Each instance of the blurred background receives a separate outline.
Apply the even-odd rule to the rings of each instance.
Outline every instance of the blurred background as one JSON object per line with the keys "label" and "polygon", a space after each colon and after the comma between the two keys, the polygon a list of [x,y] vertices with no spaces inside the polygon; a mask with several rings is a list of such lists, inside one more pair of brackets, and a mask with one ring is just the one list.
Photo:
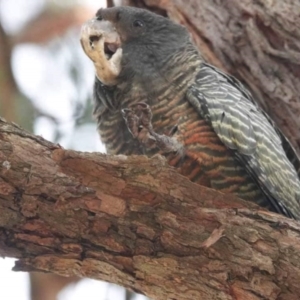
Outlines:
{"label": "blurred background", "polygon": [[[80,46],[79,35],[81,24],[95,14],[96,10],[107,5],[106,0],[0,0],[0,116],[9,121],[15,122],[28,130],[60,144],[66,148],[84,151],[96,151],[105,152],[104,146],[100,143],[95,124],[91,118],[92,112],[91,100],[94,77],[93,65],[84,54]],[[38,273],[18,273],[10,271],[14,265],[14,259],[0,258],[0,300],[103,300],[145,300],[145,297],[131,293],[120,287],[104,282],[86,279],[60,277],[55,275]]]}

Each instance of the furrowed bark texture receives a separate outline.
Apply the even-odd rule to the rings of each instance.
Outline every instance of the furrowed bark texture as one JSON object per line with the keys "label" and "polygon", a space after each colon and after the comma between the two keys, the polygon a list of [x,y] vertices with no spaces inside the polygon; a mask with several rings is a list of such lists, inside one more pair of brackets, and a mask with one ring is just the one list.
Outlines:
{"label": "furrowed bark texture", "polygon": [[262,0],[179,0],[123,0],[122,4],[149,8],[163,14],[167,13],[171,19],[184,25],[188,28],[205,59],[209,62],[223,69],[237,77],[247,84],[261,105],[273,118],[291,141],[300,154],[300,76],[300,0],[289,0],[285,1],[279,0],[270,1]]}
{"label": "furrowed bark texture", "polygon": [[59,146],[27,133],[18,127],[0,120],[0,255],[19,258],[14,270],[51,272],[67,276],[80,276],[110,281],[147,295],[153,299],[239,299],[243,300],[266,299],[300,299],[300,225],[296,222],[266,211],[258,210],[255,205],[194,184],[166,165],[161,156],[150,159],[143,156],[128,157],[122,156],[112,157],[97,153],[82,153],[63,149]]}

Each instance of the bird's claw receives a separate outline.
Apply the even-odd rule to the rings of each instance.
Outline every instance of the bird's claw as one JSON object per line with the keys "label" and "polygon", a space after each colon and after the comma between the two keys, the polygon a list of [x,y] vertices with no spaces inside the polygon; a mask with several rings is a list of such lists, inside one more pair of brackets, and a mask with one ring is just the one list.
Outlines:
{"label": "bird's claw", "polygon": [[150,148],[154,146],[156,141],[155,137],[152,135],[153,131],[152,122],[151,124],[152,114],[151,109],[149,105],[144,102],[139,102],[132,105],[129,108],[125,108],[121,110],[122,115],[130,132],[134,138],[136,138],[143,144],[147,147]]}
{"label": "bird's claw", "polygon": [[[142,130],[140,129],[144,128],[146,129],[150,132],[153,130],[151,121],[152,119],[152,112],[150,107],[147,103],[143,102],[139,102],[130,106],[129,108],[125,108],[121,111],[123,116],[130,131],[131,132],[135,131],[134,132],[138,131],[136,129]],[[132,126],[136,127],[138,128],[133,128]]]}
{"label": "bird's claw", "polygon": [[[137,139],[144,145],[148,148],[153,148],[157,147],[164,152],[176,152],[181,151],[182,145],[175,139],[171,137],[164,135],[157,134],[153,129],[151,121],[152,119],[152,113],[151,109],[149,105],[143,102],[139,102],[132,105],[128,108],[124,108],[121,112],[128,128],[133,137]],[[176,133],[177,126],[175,130]]]}
{"label": "bird's claw", "polygon": [[152,112],[150,107],[147,103],[143,102],[138,102],[130,106],[130,109],[139,117],[140,121],[140,125],[141,125],[149,130],[152,130],[152,126],[151,122],[152,118]]}
{"label": "bird's claw", "polygon": [[128,129],[134,138],[138,138],[139,132],[141,128],[140,127],[140,121],[138,116],[134,113],[132,109],[128,108],[126,108],[121,110],[122,115],[126,123]]}

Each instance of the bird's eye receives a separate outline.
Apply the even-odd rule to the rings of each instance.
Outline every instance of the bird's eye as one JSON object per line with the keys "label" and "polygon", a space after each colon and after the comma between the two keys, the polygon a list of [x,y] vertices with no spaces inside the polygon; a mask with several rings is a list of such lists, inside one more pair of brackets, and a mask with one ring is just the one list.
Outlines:
{"label": "bird's eye", "polygon": [[133,26],[136,27],[143,27],[144,26],[144,22],[140,20],[136,20],[133,22]]}

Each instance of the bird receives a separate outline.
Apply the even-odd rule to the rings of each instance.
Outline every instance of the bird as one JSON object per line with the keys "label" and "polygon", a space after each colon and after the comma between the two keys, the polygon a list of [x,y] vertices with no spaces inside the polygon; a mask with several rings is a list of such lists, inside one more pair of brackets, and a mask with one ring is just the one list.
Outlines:
{"label": "bird", "polygon": [[296,170],[300,165],[300,160],[291,144],[267,114],[260,108],[252,95],[236,78],[205,62],[186,28],[167,18],[144,9],[121,6],[98,10],[95,17],[82,25],[80,41],[84,52],[94,63],[96,76],[93,90],[94,112],[101,140],[105,144],[108,154],[141,155],[151,156],[159,152],[166,156],[168,163],[193,182],[228,194],[232,194],[290,218],[300,220],[300,181]]}

